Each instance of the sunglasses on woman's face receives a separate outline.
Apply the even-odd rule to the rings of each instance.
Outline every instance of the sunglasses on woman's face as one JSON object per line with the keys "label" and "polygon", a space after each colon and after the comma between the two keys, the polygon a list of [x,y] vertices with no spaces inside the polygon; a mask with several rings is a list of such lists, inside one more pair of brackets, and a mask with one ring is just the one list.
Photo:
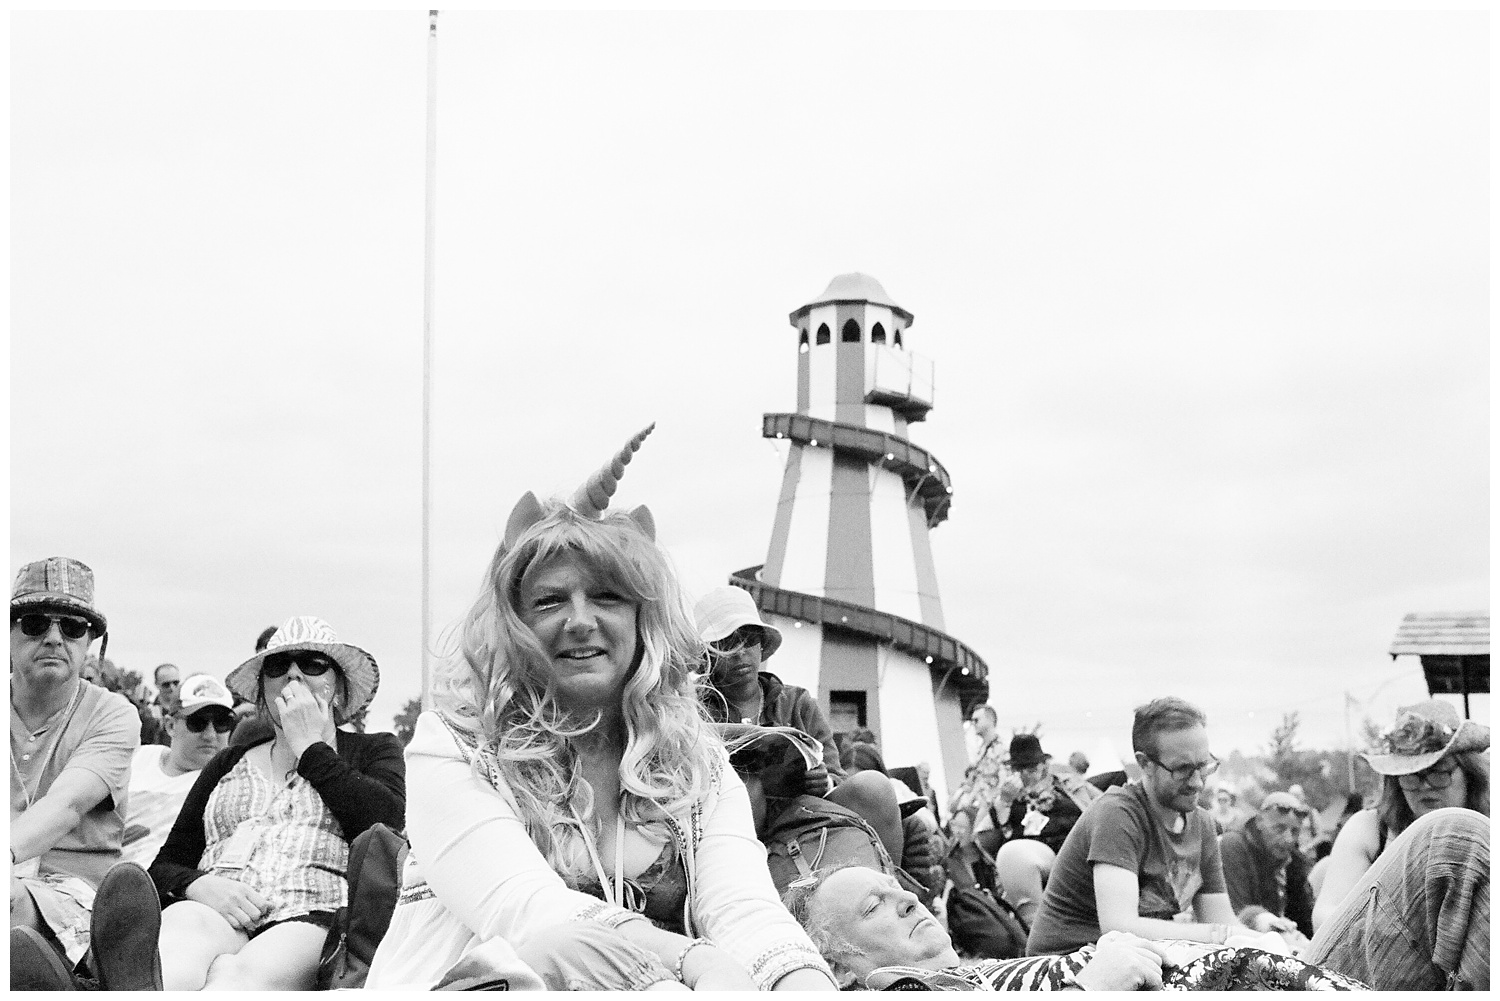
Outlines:
{"label": "sunglasses on woman's face", "polygon": [[336,664],[330,659],[321,655],[298,652],[285,654],[274,654],[265,659],[261,671],[263,677],[278,678],[287,674],[294,662],[305,677],[318,677],[336,668]]}
{"label": "sunglasses on woman's face", "polygon": [[48,632],[52,623],[56,622],[62,636],[73,641],[82,638],[89,632],[90,624],[86,619],[72,616],[35,613],[27,613],[13,619],[13,624],[18,621],[25,636],[35,638],[45,636]]}
{"label": "sunglasses on woman's face", "polygon": [[1419,772],[1399,776],[1398,781],[1401,788],[1409,790],[1415,790],[1421,787],[1424,782],[1433,789],[1442,789],[1450,786],[1453,779],[1453,773],[1458,769],[1456,765],[1444,769],[1433,767]]}
{"label": "sunglasses on woman's face", "polygon": [[235,724],[233,713],[217,713],[199,712],[182,718],[190,732],[195,734],[201,733],[211,724],[217,734],[227,734],[232,730]]}

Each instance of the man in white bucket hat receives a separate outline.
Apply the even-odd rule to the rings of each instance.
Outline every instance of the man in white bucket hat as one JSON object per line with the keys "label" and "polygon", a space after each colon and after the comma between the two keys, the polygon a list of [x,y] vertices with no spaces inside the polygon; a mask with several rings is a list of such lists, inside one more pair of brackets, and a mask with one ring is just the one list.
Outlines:
{"label": "man in white bucket hat", "polygon": [[[707,592],[695,606],[694,614],[701,638],[709,644],[709,672],[700,682],[700,700],[715,721],[793,727],[821,742],[824,761],[819,766],[805,770],[801,794],[826,799],[861,815],[874,828],[892,859],[902,861],[904,838],[899,806],[887,777],[874,771],[846,777],[828,719],[813,693],[785,682],[761,666],[782,645],[781,631],[763,620],[752,596],[741,587],[723,586]],[[764,814],[776,805],[762,801],[752,792],[758,832],[775,823],[775,818]],[[761,788],[758,782],[746,782],[754,790]]]}

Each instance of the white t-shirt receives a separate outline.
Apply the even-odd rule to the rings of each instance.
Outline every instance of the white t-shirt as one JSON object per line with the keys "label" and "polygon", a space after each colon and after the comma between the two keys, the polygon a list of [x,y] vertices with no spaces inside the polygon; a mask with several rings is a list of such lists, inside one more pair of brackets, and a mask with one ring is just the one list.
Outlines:
{"label": "white t-shirt", "polygon": [[123,839],[123,858],[148,868],[165,841],[188,793],[199,774],[197,770],[174,776],[164,774],[161,763],[170,749],[160,745],[143,745],[135,751],[132,762]]}

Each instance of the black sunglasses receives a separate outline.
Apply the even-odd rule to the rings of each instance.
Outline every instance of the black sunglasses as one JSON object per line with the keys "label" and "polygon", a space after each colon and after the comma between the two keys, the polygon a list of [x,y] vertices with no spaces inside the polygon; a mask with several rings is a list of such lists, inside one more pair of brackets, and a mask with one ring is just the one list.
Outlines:
{"label": "black sunglasses", "polygon": [[330,659],[324,656],[303,651],[272,654],[264,660],[260,673],[263,677],[278,678],[287,674],[292,664],[296,663],[303,675],[309,677],[317,677],[336,669],[336,664]]}
{"label": "black sunglasses", "polygon": [[710,657],[726,657],[736,655],[752,645],[764,647],[763,632],[754,626],[745,626],[740,628],[717,642],[708,645]]}
{"label": "black sunglasses", "polygon": [[217,734],[227,734],[233,729],[236,721],[232,713],[212,713],[198,712],[182,718],[191,733],[202,733],[210,723]]}
{"label": "black sunglasses", "polygon": [[37,613],[26,613],[13,619],[13,623],[18,621],[24,635],[34,638],[45,636],[54,621],[58,624],[59,631],[63,637],[72,640],[83,638],[91,628],[88,620],[74,616]]}

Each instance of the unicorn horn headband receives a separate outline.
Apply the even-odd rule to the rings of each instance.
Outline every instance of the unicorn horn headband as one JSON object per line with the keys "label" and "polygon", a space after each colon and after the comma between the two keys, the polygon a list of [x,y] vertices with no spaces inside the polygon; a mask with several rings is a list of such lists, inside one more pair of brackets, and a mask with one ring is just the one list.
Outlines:
{"label": "unicorn horn headband", "polygon": [[[586,518],[598,520],[606,510],[628,463],[655,426],[654,422],[634,436],[602,467],[594,473],[574,493],[568,504],[574,511]],[[525,531],[545,515],[541,504],[533,493],[528,491],[517,503],[508,519],[504,535],[504,546],[511,548]],[[631,510],[628,514],[649,539],[655,540],[654,518],[643,504]]]}

